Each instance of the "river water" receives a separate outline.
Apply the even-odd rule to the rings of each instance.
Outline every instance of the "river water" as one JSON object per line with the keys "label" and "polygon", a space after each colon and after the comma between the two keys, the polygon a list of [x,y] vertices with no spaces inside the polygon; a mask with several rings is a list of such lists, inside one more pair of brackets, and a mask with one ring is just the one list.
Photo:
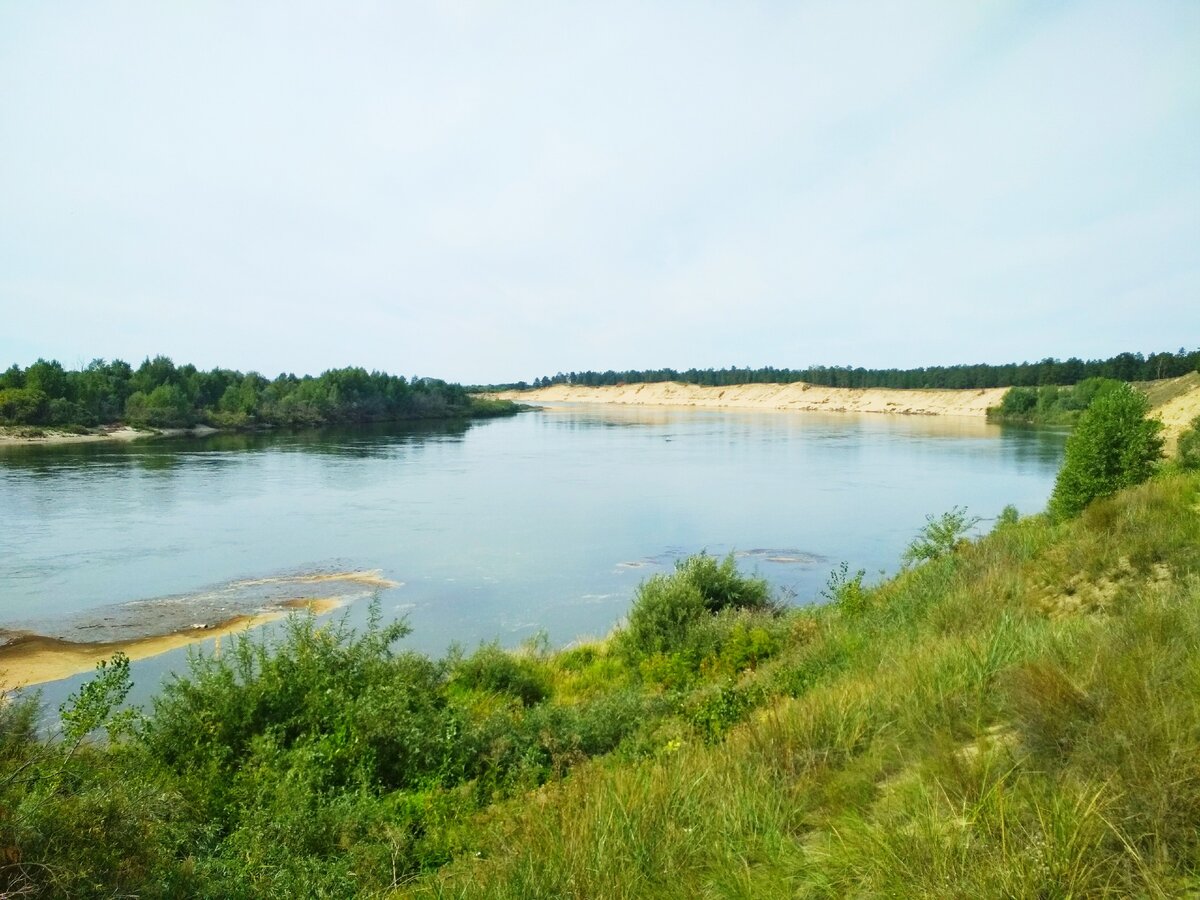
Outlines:
{"label": "river water", "polygon": [[[1061,459],[1064,437],[1056,431],[1009,429],[970,419],[582,406],[562,406],[474,424],[397,426],[361,430],[214,436],[206,439],[0,448],[0,628],[79,640],[118,639],[200,624],[300,597],[336,598],[352,625],[364,622],[371,597],[377,597],[386,618],[405,616],[414,630],[405,644],[432,653],[493,638],[510,647],[543,631],[554,645],[605,633],[624,615],[637,584],[690,552],[736,553],[743,568],[760,572],[794,603],[813,603],[832,568],[843,560],[870,573],[890,571],[927,516],[959,505],[987,519],[1011,502],[1024,514],[1043,509]],[[185,657],[180,651],[134,665],[140,683],[155,683]],[[47,692],[51,699],[79,678]]]}

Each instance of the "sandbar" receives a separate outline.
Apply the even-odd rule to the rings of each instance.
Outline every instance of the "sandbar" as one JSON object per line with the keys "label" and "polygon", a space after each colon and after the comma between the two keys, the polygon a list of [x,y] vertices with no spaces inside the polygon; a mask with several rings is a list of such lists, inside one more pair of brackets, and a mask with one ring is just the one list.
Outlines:
{"label": "sandbar", "polygon": [[189,436],[202,437],[215,433],[219,430],[202,424],[191,428],[155,429],[137,429],[127,426],[103,427],[80,434],[56,429],[52,426],[0,426],[0,446],[35,445],[59,445],[106,442],[126,442],[144,438]]}
{"label": "sandbar", "polygon": [[123,652],[134,662],[197,643],[240,633],[282,619],[291,612],[302,611],[322,616],[345,604],[345,598],[300,598],[280,602],[276,608],[246,615],[238,615],[212,625],[191,627],[166,634],[103,642],[78,642],[37,634],[18,634],[0,647],[0,689],[8,690],[56,681],[93,670],[99,662],[111,658],[116,652]]}

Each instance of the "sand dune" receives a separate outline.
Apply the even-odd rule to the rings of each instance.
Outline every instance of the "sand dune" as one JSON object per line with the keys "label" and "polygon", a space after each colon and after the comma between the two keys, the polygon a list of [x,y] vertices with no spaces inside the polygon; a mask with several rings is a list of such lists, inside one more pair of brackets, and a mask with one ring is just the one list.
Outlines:
{"label": "sand dune", "polygon": [[[1173,454],[1179,434],[1200,414],[1200,373],[1194,372],[1179,378],[1155,383],[1155,389],[1147,392],[1154,407],[1151,414],[1163,422],[1168,452]],[[1156,404],[1156,399],[1161,400]]]}
{"label": "sand dune", "polygon": [[823,387],[800,382],[789,384],[755,384],[720,387],[709,387],[672,382],[596,387],[560,385],[526,391],[502,392],[494,396],[525,402],[561,402],[656,406],[835,412],[984,417],[988,407],[998,405],[1008,389],[933,390],[857,389]]}

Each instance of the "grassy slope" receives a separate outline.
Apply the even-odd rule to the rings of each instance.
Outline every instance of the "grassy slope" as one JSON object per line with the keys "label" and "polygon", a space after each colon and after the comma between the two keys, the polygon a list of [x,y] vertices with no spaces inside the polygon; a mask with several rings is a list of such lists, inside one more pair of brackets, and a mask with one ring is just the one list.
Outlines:
{"label": "grassy slope", "polygon": [[738,682],[764,702],[722,740],[708,743],[691,730],[663,731],[657,753],[641,760],[603,758],[582,764],[564,780],[482,812],[472,827],[474,850],[402,890],[417,896],[556,897],[1094,896],[1119,895],[1178,896],[1200,882],[1200,544],[1200,478],[1171,475],[1092,506],[1078,521],[1053,526],[1040,516],[1000,528],[989,536],[871,590],[864,609],[826,608],[797,612],[785,650]]}

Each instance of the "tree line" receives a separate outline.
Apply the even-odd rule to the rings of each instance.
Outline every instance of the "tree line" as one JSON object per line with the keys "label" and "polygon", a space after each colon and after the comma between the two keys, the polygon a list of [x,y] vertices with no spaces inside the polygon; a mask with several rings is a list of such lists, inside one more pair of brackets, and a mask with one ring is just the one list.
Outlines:
{"label": "tree line", "polygon": [[271,381],[258,373],[216,368],[205,372],[190,364],[179,365],[162,355],[145,359],[136,369],[124,361],[96,359],[80,370],[67,370],[58,362],[41,359],[24,369],[15,364],[0,374],[0,425],[88,427],[124,422],[131,425],[170,428],[205,424],[223,428],[241,428],[267,425],[294,427],[501,414],[516,410],[512,403],[474,400],[463,386],[432,378],[397,376],[356,367],[329,370],[318,376],[281,374]]}
{"label": "tree line", "polygon": [[594,386],[675,381],[706,386],[728,386],[742,384],[804,382],[822,386],[845,388],[959,389],[1013,387],[1037,387],[1045,385],[1073,385],[1088,378],[1106,378],[1129,382],[1155,380],[1180,376],[1200,368],[1200,349],[1188,350],[1181,348],[1176,352],[1138,353],[1125,352],[1106,359],[1083,360],[1075,357],[1064,360],[1048,358],[1040,361],[996,365],[974,364],[923,367],[911,369],[883,369],[843,366],[814,366],[802,369],[768,367],[676,370],[670,368],[598,372],[592,371],[563,373],[535,378],[532,384],[525,382],[492,387],[522,389],[564,384]]}

